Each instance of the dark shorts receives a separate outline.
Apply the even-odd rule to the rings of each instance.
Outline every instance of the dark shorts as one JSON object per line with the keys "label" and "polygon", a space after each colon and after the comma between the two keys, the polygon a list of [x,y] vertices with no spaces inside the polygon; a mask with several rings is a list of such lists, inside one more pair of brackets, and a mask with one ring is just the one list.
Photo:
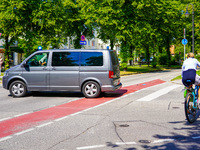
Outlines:
{"label": "dark shorts", "polygon": [[[192,82],[192,84],[196,83],[195,82],[196,74],[196,70],[192,69],[188,69],[190,70],[184,71],[183,72],[182,82],[187,88],[190,84]],[[191,81],[190,83],[189,80],[190,81]]]}

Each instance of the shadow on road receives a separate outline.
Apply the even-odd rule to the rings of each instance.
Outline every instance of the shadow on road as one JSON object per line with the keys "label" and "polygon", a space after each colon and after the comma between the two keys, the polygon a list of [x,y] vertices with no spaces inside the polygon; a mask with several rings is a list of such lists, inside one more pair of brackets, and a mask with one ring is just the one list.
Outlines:
{"label": "shadow on road", "polygon": [[[33,92],[27,92],[29,93],[25,96],[28,97],[32,97],[30,96],[37,97],[71,97],[84,98],[84,95],[80,92],[76,92],[60,91],[44,91],[38,92],[40,91],[35,91]],[[128,91],[125,89],[119,89],[119,90],[111,92],[105,92],[101,93],[101,96],[100,94],[99,98],[106,97],[108,98],[109,97],[111,98],[112,97],[114,98],[119,97],[125,94]],[[9,96],[11,96],[10,94]]]}

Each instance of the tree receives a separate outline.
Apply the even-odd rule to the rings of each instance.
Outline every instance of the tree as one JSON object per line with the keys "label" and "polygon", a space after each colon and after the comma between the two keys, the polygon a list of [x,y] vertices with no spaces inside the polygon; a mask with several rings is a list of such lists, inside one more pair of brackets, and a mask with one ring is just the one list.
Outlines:
{"label": "tree", "polygon": [[[82,15],[85,19],[86,20],[85,24],[93,27],[97,29],[98,33],[98,37],[106,43],[109,39],[111,49],[113,49],[116,42],[118,42],[117,36],[119,35],[119,28],[121,15],[121,8],[124,3],[124,1],[122,0],[99,0],[101,1],[92,0],[86,1],[82,0],[78,0],[80,8],[81,8]],[[123,29],[123,27],[120,28]]]}
{"label": "tree", "polygon": [[4,40],[5,44],[4,43],[5,51],[5,69],[7,69],[9,68],[10,54],[10,46],[14,43],[22,28],[19,23],[20,17],[21,16],[17,16],[16,13],[17,11],[16,6],[18,6],[18,8],[21,8],[23,4],[24,3],[18,0],[13,1],[12,3],[7,1],[8,0],[1,0],[0,3],[1,8],[0,11],[0,31],[2,34],[1,38]]}

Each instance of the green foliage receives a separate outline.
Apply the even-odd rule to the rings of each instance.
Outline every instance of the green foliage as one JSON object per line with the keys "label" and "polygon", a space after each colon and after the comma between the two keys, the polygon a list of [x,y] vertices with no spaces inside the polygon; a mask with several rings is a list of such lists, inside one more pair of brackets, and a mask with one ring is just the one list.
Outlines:
{"label": "green foliage", "polygon": [[159,65],[167,65],[167,60],[168,58],[166,53],[160,53],[158,56],[158,61]]}
{"label": "green foliage", "polygon": [[[192,38],[192,15],[187,18],[184,15],[188,3],[188,7],[189,13],[192,14],[192,5],[189,3],[192,3],[194,7],[194,12],[195,16],[194,20],[195,28],[195,52],[199,54],[200,50],[200,1],[184,0],[185,1],[173,0],[147,0],[143,1],[139,0],[76,0],[45,0],[41,1],[35,0],[14,0],[10,1],[6,0],[0,0],[0,31],[2,34],[2,38],[5,42],[6,54],[6,60],[9,60],[10,46],[16,41],[18,41],[18,46],[28,55],[36,50],[40,44],[44,49],[53,48],[58,48],[69,40],[67,38],[74,39],[74,48],[81,48],[79,43],[81,35],[85,35],[88,39],[92,39],[94,36],[94,31],[97,31],[98,36],[101,40],[110,44],[111,49],[113,49],[116,43],[121,46],[120,56],[125,64],[134,57],[145,57],[147,61],[152,56],[158,56],[157,60],[153,60],[152,64],[154,67],[158,64],[165,64],[169,65],[174,64],[184,57],[183,46],[180,41],[183,39],[183,29],[186,28],[186,38],[188,39],[188,43],[186,46],[186,53],[191,52]],[[175,45],[175,57],[171,57],[170,52],[170,45]],[[121,66],[126,68],[126,64]],[[9,65],[8,61],[5,62]]]}

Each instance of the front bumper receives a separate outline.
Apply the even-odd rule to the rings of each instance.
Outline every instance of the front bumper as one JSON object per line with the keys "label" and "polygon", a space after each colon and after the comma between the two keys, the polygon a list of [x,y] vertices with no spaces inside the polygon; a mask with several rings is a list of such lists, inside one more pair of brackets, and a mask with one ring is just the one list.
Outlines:
{"label": "front bumper", "polygon": [[3,88],[7,89],[7,77],[5,76],[3,76],[2,80],[2,84]]}

